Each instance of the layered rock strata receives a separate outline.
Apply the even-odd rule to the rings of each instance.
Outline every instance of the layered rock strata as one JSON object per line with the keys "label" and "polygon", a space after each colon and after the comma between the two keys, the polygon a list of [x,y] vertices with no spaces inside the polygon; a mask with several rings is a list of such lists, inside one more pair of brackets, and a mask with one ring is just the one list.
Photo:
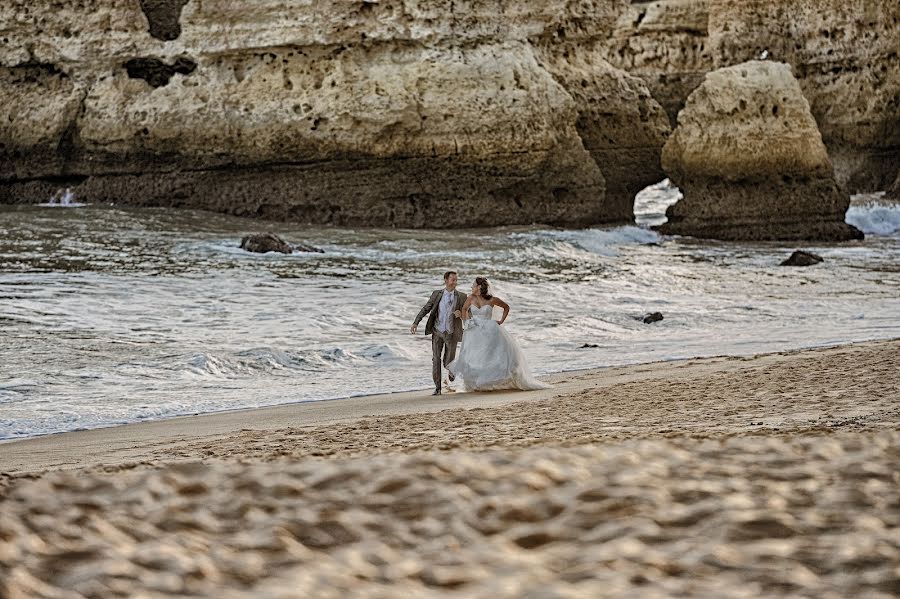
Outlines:
{"label": "layered rock strata", "polygon": [[663,165],[670,177],[683,190],[684,198],[667,210],[669,221],[660,228],[665,233],[722,239],[789,240],[805,239],[835,241],[861,238],[863,234],[843,221],[850,199],[837,183],[821,136],[797,81],[792,75],[790,66],[782,63],[753,61],[710,72],[700,87],[692,93],[678,119],[678,125],[663,149]]}
{"label": "layered rock strata", "polygon": [[[251,5],[224,1],[155,0],[64,2],[58,10],[23,0],[0,7],[0,36],[8,43],[0,49],[0,201],[40,202],[62,184],[73,186],[83,201],[207,208],[242,215],[344,225],[451,227],[539,222],[572,225],[631,221],[631,200],[638,189],[660,177],[659,152],[668,128],[657,120],[661,110],[640,81],[606,64],[599,73],[585,72],[566,32],[579,32],[588,38],[611,27],[621,1],[598,0],[582,3],[531,1],[510,5],[499,0],[474,1],[468,4],[331,0],[312,7],[301,0],[269,0]],[[613,174],[607,201],[604,169]]]}
{"label": "layered rock strata", "polygon": [[350,225],[461,226],[534,222],[585,224],[629,221],[634,192],[662,177],[658,157],[668,131],[659,117],[660,104],[671,122],[708,71],[761,56],[791,64],[833,161],[837,182],[853,192],[888,188],[900,169],[900,3],[890,0],[847,3],[836,0],[660,0],[656,1],[478,0],[422,3],[411,0],[263,0],[249,4],[218,0],[63,0],[54,3],[14,0],[0,4],[0,202],[43,201],[62,185],[74,186],[84,200],[200,207],[241,214]]}

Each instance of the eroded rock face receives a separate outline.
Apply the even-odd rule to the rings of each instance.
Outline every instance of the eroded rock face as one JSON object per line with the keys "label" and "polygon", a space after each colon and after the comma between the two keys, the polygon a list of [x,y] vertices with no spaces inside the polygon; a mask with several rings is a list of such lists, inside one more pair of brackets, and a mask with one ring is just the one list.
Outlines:
{"label": "eroded rock face", "polygon": [[[540,61],[551,61],[571,30],[586,36],[611,27],[621,1],[596,0],[571,7],[565,2],[529,1],[513,5],[495,0],[474,1],[462,12],[441,4],[356,2],[331,0],[311,11],[301,0],[268,0],[250,5],[224,1],[115,3],[110,0],[90,0],[52,11],[22,0],[0,7],[0,32],[10,43],[1,48],[3,110],[19,116],[0,135],[0,201],[43,201],[48,181],[85,177],[76,192],[87,201],[207,208],[242,215],[345,225],[445,227],[541,222],[574,225],[631,220],[630,201],[617,194],[614,206],[606,205],[603,170],[578,133],[595,126],[582,120],[589,113],[564,86],[572,77],[554,77]],[[613,86],[594,97],[610,97],[624,119],[653,113],[653,100],[622,72],[591,80],[591,86]],[[649,169],[629,156],[635,152],[627,147],[612,170],[623,173],[615,189],[633,190],[648,174],[633,175],[619,164],[632,164],[657,176],[660,136],[647,136]],[[35,62],[48,65],[29,83],[19,85],[20,71]],[[592,144],[598,155],[616,154],[615,146]],[[631,110],[628,93],[649,107]],[[171,27],[176,15],[179,33]]]}
{"label": "eroded rock face", "polygon": [[135,2],[8,0],[0,10],[0,202],[46,200],[45,189],[84,181],[78,193],[89,200],[209,208],[239,214],[349,225],[458,226],[542,222],[566,225],[629,221],[634,192],[661,178],[658,157],[668,131],[660,118],[660,105],[671,122],[708,71],[751,59],[766,49],[772,59],[791,64],[816,118],[839,182],[853,192],[886,188],[894,179],[900,159],[900,4],[893,0],[788,0],[745,3],[737,0],[625,0],[419,1],[323,0],[312,11],[305,0],[140,0]]}
{"label": "eroded rock face", "polygon": [[824,145],[806,101],[789,65],[767,61],[752,61],[710,72],[701,86],[692,93],[679,116],[678,125],[663,149],[663,165],[668,175],[683,190],[684,198],[667,210],[669,221],[660,228],[664,233],[732,240],[845,240],[863,237],[858,230],[843,221],[850,197],[838,186]]}
{"label": "eroded rock face", "polygon": [[771,59],[790,63],[810,105],[835,168],[836,180],[853,192],[882,190],[889,186],[900,167],[900,3],[895,0],[868,0],[856,2],[837,0],[792,0],[749,4],[739,0],[715,0],[710,7],[710,26],[716,66],[746,61],[767,50]]}
{"label": "eroded rock face", "polygon": [[641,78],[647,85],[652,95],[663,107],[673,126],[688,96],[703,80],[706,73],[714,68],[709,39],[709,0],[660,0],[653,2],[631,2],[619,15],[611,35],[603,41],[606,57],[613,65]]}
{"label": "eroded rock face", "polygon": [[630,222],[634,219],[633,208],[635,195],[644,188],[664,178],[660,160],[661,149],[670,131],[668,120],[661,106],[654,100],[643,80],[614,67],[605,60],[598,44],[586,41],[543,44],[538,46],[539,61],[574,99],[578,113],[576,129],[585,147],[598,165],[606,178],[605,222]]}
{"label": "eroded rock face", "polygon": [[900,165],[900,6],[896,0],[867,0],[856,2],[840,0],[794,0],[772,1],[718,0],[660,0],[653,2],[635,2],[618,17],[613,35],[605,42],[607,59],[614,65],[644,79],[654,97],[665,107],[672,123],[690,93],[701,83],[707,71],[767,56],[769,60],[790,63],[817,122],[834,167],[837,180],[852,193],[885,189],[893,180]]}

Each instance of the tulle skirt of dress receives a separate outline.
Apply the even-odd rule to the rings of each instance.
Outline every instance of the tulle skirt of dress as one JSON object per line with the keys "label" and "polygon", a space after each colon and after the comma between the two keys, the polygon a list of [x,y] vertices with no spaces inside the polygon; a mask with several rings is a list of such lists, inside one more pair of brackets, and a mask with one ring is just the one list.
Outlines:
{"label": "tulle skirt of dress", "polygon": [[533,390],[549,388],[549,386],[535,379],[531,374],[522,351],[513,337],[507,332],[505,328],[492,319],[483,318],[470,320],[464,334],[458,356],[447,368],[456,376],[462,376],[465,389],[469,391],[483,391],[507,389]]}

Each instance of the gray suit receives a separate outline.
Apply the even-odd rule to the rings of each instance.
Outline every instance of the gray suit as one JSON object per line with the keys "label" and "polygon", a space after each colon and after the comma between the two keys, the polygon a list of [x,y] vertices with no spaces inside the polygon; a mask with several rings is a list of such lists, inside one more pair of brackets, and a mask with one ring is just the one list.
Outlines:
{"label": "gray suit", "polygon": [[[432,335],[433,364],[433,378],[436,388],[439,389],[441,384],[441,363],[445,367],[455,359],[457,344],[462,340],[463,332],[462,319],[452,315],[453,329],[448,333],[436,330],[435,324],[438,316],[440,303],[444,289],[440,289],[433,292],[428,301],[418,314],[414,321],[415,326],[419,324],[426,314],[429,314],[425,330],[426,335]],[[452,311],[461,310],[467,298],[465,294],[459,291],[455,291],[456,299],[452,307]]]}

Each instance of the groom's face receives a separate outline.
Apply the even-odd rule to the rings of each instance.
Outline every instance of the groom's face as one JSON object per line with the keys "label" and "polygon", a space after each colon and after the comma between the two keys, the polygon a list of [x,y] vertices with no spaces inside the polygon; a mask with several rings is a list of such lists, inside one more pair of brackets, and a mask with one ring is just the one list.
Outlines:
{"label": "groom's face", "polygon": [[455,274],[450,274],[446,280],[446,288],[451,291],[455,290],[458,280],[458,276]]}

